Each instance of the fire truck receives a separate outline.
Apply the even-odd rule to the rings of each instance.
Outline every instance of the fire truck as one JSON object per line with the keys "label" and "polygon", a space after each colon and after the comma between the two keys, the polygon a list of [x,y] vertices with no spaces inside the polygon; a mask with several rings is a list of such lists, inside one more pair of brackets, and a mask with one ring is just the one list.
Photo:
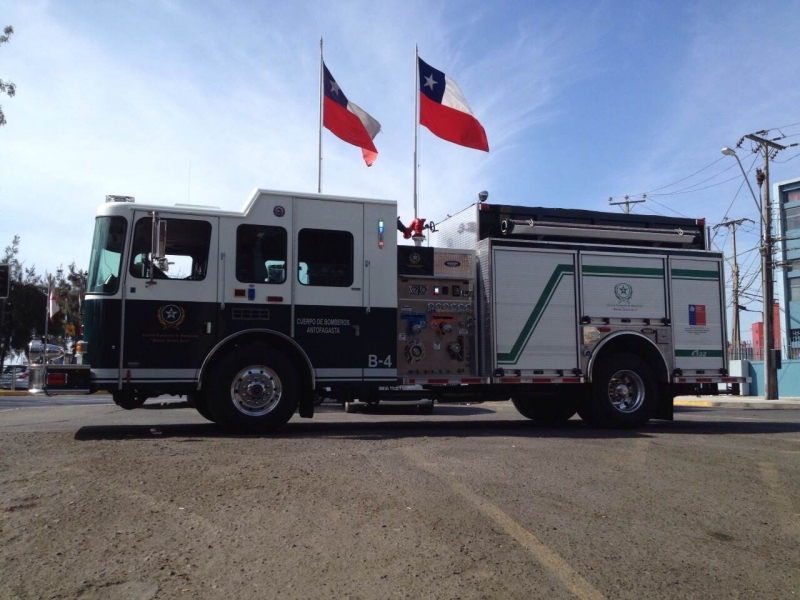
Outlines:
{"label": "fire truck", "polygon": [[[455,401],[511,400],[522,416],[541,422],[561,422],[576,415],[595,426],[640,426],[652,418],[671,419],[676,394],[709,391],[715,384],[740,382],[729,374],[727,365],[723,256],[709,250],[704,220],[493,204],[486,197],[433,226],[418,218],[407,228],[399,221],[396,202],[257,189],[239,213],[190,205],[142,206],[129,197],[109,196],[97,212],[84,307],[85,338],[77,345],[78,364],[32,367],[32,388],[49,393],[109,391],[118,405],[129,410],[160,394],[186,394],[202,416],[232,431],[268,432],[281,427],[295,414],[311,418],[319,395],[344,401],[418,400]],[[398,244],[397,227],[416,244]]]}

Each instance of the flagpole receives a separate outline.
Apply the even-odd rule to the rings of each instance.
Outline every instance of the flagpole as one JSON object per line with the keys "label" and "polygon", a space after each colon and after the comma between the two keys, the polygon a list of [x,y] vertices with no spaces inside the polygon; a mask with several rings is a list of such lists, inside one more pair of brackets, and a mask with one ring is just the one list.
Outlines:
{"label": "flagpole", "polygon": [[415,82],[414,86],[415,92],[415,113],[414,136],[414,148],[413,157],[414,161],[413,192],[414,216],[415,220],[418,216],[418,141],[419,119],[419,98],[418,45],[415,43]]}
{"label": "flagpole", "polygon": [[42,346],[42,354],[43,374],[42,389],[46,394],[47,386],[47,350],[49,326],[50,314],[50,307],[52,291],[52,276],[48,274],[48,284],[46,296],[45,325],[45,329],[44,338]]}
{"label": "flagpole", "polygon": [[323,39],[321,35],[320,42],[320,71],[319,102],[319,121],[318,144],[318,193],[322,193],[322,140],[323,118],[324,89],[323,72]]}

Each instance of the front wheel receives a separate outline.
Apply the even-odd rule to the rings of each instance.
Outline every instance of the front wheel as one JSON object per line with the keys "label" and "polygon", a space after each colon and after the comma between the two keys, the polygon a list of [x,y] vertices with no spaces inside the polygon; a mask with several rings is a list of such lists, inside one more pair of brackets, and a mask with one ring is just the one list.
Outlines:
{"label": "front wheel", "polygon": [[593,375],[592,392],[592,419],[601,425],[616,427],[635,427],[645,425],[658,405],[658,387],[650,367],[640,358],[631,354],[621,353],[612,355],[599,364]]}
{"label": "front wheel", "polygon": [[286,357],[265,344],[251,344],[237,348],[219,362],[209,375],[208,396],[208,408],[215,421],[228,430],[260,433],[274,431],[286,424],[297,408],[299,382],[295,367]]}
{"label": "front wheel", "polygon": [[541,423],[554,424],[564,423],[577,413],[577,401],[566,394],[559,393],[554,397],[542,397],[538,398],[528,394],[522,394],[512,397],[512,402],[519,413],[527,418]]}

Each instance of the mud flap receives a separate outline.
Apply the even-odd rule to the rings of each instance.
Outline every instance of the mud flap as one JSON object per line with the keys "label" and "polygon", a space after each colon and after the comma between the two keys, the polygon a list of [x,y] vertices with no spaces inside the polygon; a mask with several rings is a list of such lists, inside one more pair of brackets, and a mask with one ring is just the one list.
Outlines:
{"label": "mud flap", "polygon": [[654,413],[653,418],[674,421],[674,409],[673,405],[675,396],[675,393],[671,386],[663,384],[659,386],[659,404],[655,414]]}
{"label": "mud flap", "polygon": [[314,405],[315,395],[313,389],[304,389],[300,395],[298,406],[298,411],[301,418],[313,418],[314,414]]}

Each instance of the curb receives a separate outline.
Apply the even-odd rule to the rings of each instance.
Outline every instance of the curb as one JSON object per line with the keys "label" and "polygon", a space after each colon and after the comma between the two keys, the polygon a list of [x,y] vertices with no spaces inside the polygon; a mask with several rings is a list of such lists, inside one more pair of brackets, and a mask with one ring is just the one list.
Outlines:
{"label": "curb", "polygon": [[0,397],[9,396],[27,396],[29,395],[28,391],[17,390],[13,391],[9,390],[0,390]]}
{"label": "curb", "polygon": [[800,409],[800,403],[784,403],[777,401],[768,403],[765,401],[755,402],[719,401],[696,400],[675,400],[672,406],[681,407],[703,407],[707,408],[714,407],[741,408],[791,409]]}

